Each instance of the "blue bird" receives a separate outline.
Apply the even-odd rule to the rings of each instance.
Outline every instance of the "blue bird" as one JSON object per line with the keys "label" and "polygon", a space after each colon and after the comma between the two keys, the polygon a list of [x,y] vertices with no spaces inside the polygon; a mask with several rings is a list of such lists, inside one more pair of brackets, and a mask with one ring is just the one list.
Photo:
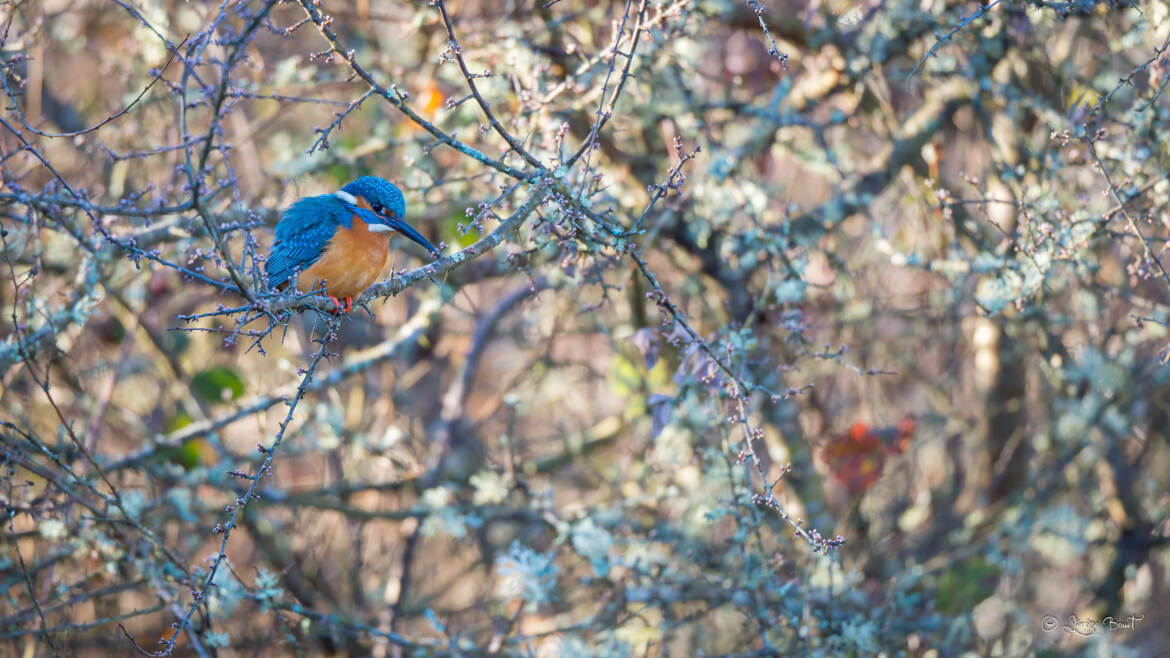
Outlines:
{"label": "blue bird", "polygon": [[285,210],[275,229],[276,238],[265,264],[269,288],[278,289],[293,281],[297,290],[304,292],[323,289],[342,313],[352,309],[352,300],[377,280],[386,263],[389,253],[388,240],[378,234],[398,232],[427,249],[432,256],[438,257],[438,250],[412,227],[405,223],[405,200],[397,187],[380,177],[364,176],[349,183],[336,193],[302,198]]}

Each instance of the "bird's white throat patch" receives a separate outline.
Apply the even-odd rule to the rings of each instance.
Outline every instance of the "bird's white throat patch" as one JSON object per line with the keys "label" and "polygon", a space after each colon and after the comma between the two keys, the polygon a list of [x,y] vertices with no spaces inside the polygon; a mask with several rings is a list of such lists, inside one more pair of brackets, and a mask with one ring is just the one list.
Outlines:
{"label": "bird's white throat patch", "polygon": [[394,232],[395,229],[388,225],[384,224],[369,224],[367,229],[371,232],[376,233],[389,233]]}

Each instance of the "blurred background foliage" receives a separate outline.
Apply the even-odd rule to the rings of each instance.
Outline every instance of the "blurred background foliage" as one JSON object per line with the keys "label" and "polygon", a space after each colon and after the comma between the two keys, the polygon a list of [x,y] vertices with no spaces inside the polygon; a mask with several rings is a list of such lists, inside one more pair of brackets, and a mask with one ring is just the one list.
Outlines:
{"label": "blurred background foliage", "polygon": [[[0,2],[0,214],[4,258],[0,289],[0,494],[6,515],[0,570],[0,655],[483,655],[1155,656],[1166,648],[1168,463],[1170,279],[1162,263],[1170,232],[1169,9],[1162,0],[910,0],[538,2],[7,0]],[[405,190],[410,223],[468,261],[444,260],[344,317],[325,357],[314,351],[331,318],[264,287],[260,266],[281,207],[366,174],[384,175]],[[397,240],[390,276],[425,264]],[[231,519],[235,524],[212,584],[209,575]]]}

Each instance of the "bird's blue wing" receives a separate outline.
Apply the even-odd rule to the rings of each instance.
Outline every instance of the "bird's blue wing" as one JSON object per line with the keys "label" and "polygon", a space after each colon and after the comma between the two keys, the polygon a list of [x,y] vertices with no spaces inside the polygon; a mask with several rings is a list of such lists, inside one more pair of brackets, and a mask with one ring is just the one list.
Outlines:
{"label": "bird's blue wing", "polygon": [[339,226],[351,227],[355,208],[333,194],[302,198],[284,211],[282,218],[275,228],[275,240],[265,266],[269,287],[279,286],[293,277],[294,273],[303,271],[319,259]]}

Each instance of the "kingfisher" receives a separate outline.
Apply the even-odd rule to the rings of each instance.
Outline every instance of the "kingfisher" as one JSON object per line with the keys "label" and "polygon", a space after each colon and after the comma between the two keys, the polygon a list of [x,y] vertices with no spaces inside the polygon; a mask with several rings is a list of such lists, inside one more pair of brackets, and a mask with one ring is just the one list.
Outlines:
{"label": "kingfisher", "polygon": [[292,281],[300,292],[323,290],[341,313],[349,313],[354,299],[379,278],[389,255],[389,241],[381,235],[398,232],[425,248],[435,258],[439,252],[431,243],[405,222],[405,200],[400,190],[390,182],[375,176],[363,176],[347,184],[335,193],[302,198],[287,208],[275,228],[275,239],[265,265],[269,288],[280,289]]}

